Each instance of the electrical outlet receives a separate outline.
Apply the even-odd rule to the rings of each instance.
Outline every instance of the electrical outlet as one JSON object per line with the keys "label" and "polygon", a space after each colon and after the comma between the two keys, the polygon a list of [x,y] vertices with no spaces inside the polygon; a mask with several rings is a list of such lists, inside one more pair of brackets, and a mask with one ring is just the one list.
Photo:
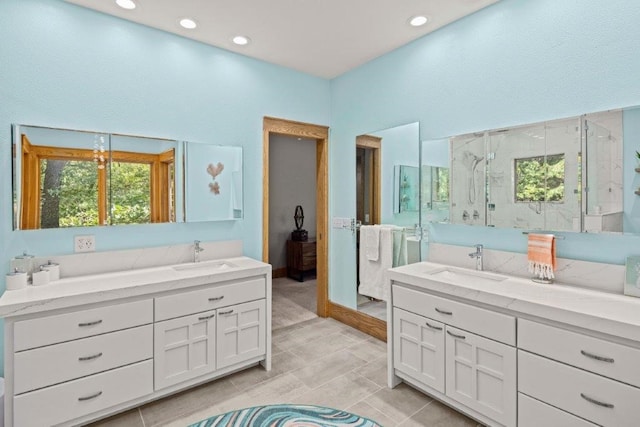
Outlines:
{"label": "electrical outlet", "polygon": [[74,236],[74,252],[78,253],[79,252],[91,252],[95,251],[95,235],[80,235],[78,236]]}

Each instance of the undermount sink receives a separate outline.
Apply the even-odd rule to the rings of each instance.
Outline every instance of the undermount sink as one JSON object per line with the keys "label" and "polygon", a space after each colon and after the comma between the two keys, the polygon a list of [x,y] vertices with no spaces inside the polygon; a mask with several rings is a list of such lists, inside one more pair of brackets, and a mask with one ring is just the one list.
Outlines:
{"label": "undermount sink", "polygon": [[208,261],[206,262],[202,262],[178,265],[173,267],[174,270],[179,271],[207,270],[217,271],[226,270],[239,267],[237,265],[227,261]]}
{"label": "undermount sink", "polygon": [[431,278],[447,280],[449,282],[467,282],[471,281],[475,283],[481,282],[488,283],[502,282],[508,278],[505,276],[499,275],[482,271],[469,270],[451,267],[446,267],[442,268],[439,268],[425,272]]}

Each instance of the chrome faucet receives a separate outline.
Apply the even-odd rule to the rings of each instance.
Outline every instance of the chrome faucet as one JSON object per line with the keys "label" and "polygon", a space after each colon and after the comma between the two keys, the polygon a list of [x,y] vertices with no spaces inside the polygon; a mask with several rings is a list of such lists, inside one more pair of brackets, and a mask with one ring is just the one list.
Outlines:
{"label": "chrome faucet", "polygon": [[200,255],[199,257],[200,252],[204,251],[204,248],[201,248],[200,245],[201,242],[199,240],[195,240],[194,243],[194,263],[196,263],[200,261]]}
{"label": "chrome faucet", "polygon": [[469,253],[469,257],[471,258],[475,258],[476,260],[476,270],[481,271],[483,271],[483,245],[481,244],[477,244],[476,246],[475,244],[476,252]]}

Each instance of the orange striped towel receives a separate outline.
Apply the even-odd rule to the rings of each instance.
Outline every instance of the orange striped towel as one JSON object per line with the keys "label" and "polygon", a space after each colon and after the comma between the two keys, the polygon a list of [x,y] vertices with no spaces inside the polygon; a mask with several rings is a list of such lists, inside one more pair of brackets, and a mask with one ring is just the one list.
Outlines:
{"label": "orange striped towel", "polygon": [[529,263],[528,268],[529,272],[542,279],[553,279],[556,266],[556,257],[555,236],[552,234],[540,234],[528,233],[528,259]]}

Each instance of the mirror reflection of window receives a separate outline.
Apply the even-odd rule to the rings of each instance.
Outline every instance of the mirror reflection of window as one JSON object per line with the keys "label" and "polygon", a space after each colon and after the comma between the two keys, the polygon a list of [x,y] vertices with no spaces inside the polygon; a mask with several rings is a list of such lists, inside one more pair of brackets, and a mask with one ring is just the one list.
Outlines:
{"label": "mirror reflection of window", "polygon": [[14,176],[18,179],[14,188],[15,212],[18,218],[15,224],[20,229],[31,229],[120,224],[139,224],[159,222],[174,222],[176,218],[175,186],[176,142],[149,138],[27,126],[20,126],[15,135]]}
{"label": "mirror reflection of window", "polygon": [[515,159],[515,173],[516,180],[515,202],[563,202],[565,194],[565,158],[564,154],[558,154],[556,155],[539,156],[533,157]]}

